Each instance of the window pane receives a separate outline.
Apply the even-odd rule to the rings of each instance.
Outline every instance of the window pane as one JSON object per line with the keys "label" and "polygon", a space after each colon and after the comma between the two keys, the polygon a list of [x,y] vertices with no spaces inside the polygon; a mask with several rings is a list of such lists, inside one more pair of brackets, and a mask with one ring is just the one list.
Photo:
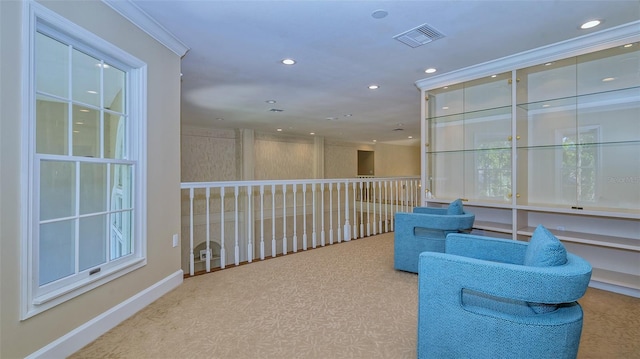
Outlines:
{"label": "window pane", "polygon": [[100,150],[99,135],[100,131],[99,118],[100,114],[98,111],[80,106],[74,105],[73,108],[73,156],[92,157],[96,158],[100,156]]}
{"label": "window pane", "polygon": [[75,215],[75,162],[67,162],[43,160],[40,165],[40,221],[45,220],[68,217]]}
{"label": "window pane", "polygon": [[111,110],[111,111],[123,113],[125,108],[124,100],[125,96],[125,73],[122,71],[109,65],[103,65],[104,72],[103,76],[104,78],[104,108]]}
{"label": "window pane", "polygon": [[68,46],[45,35],[37,32],[35,41],[35,45],[36,89],[37,91],[59,96],[64,98],[68,98],[69,75],[69,50]]}
{"label": "window pane", "polygon": [[75,101],[97,106],[100,106],[100,71],[101,69],[99,60],[74,49],[72,56],[73,65],[72,70],[72,84],[73,94],[72,99]]}
{"label": "window pane", "polygon": [[125,142],[125,118],[122,116],[111,114],[105,112],[104,131],[104,147],[105,145],[104,154],[104,158],[111,158],[122,159],[126,158],[125,150],[124,146]]}
{"label": "window pane", "polygon": [[112,177],[111,181],[112,185],[111,200],[111,210],[130,209],[132,206],[132,181],[131,176],[132,166],[128,165],[114,165],[112,171]]}
{"label": "window pane", "polygon": [[65,277],[75,273],[75,220],[69,220],[67,221],[55,222],[40,225],[39,249],[40,253],[39,260],[39,285],[43,285]]}
{"label": "window pane", "polygon": [[36,152],[45,154],[68,155],[68,105],[66,104],[44,96],[38,96],[36,102]]}
{"label": "window pane", "polygon": [[111,255],[110,259],[114,260],[118,258],[132,253],[132,211],[124,211],[111,214]]}
{"label": "window pane", "polygon": [[99,265],[106,262],[106,252],[107,238],[106,231],[107,215],[90,216],[79,219],[79,270],[82,271]]}
{"label": "window pane", "polygon": [[107,183],[106,185],[107,173],[106,164],[88,163],[80,163],[80,214],[88,214],[98,212],[103,212],[107,211],[107,203],[106,199],[107,191]]}

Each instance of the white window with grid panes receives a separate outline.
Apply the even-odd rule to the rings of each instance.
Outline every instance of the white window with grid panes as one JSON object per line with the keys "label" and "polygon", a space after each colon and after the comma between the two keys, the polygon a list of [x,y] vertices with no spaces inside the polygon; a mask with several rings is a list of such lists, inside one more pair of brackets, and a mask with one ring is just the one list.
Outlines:
{"label": "white window with grid panes", "polygon": [[30,2],[27,10],[29,70],[25,71],[28,87],[24,132],[24,196],[28,199],[24,214],[27,219],[23,244],[23,318],[30,317],[142,266],[146,263],[145,227],[145,154],[146,64],[36,3]]}

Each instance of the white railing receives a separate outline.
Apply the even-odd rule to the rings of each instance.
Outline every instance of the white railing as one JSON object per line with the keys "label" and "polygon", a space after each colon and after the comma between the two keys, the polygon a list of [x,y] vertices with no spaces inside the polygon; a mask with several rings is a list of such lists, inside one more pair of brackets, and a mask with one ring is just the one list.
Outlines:
{"label": "white railing", "polygon": [[[395,178],[373,178],[223,182],[192,182],[182,183],[182,239],[188,238],[188,247],[183,244],[183,267],[191,275],[201,271],[209,272],[213,268],[225,268],[231,260],[236,266],[243,262],[250,262],[289,253],[334,243],[393,231],[393,220],[395,212],[406,212],[418,205],[420,196],[420,177],[399,177]],[[265,234],[270,229],[271,235]]]}

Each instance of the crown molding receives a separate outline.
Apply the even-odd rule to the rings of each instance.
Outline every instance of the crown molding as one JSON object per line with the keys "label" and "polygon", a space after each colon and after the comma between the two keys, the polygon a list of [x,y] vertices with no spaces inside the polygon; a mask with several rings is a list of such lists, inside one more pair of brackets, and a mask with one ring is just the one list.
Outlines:
{"label": "crown molding", "polygon": [[101,0],[107,5],[131,22],[160,43],[179,56],[182,57],[189,51],[189,47],[180,40],[149,15],[130,0]]}
{"label": "crown molding", "polygon": [[549,45],[529,50],[519,53],[436,76],[416,81],[415,85],[422,90],[428,90],[471,80],[486,76],[536,65],[596,51],[633,42],[640,41],[640,20],[629,23]]}

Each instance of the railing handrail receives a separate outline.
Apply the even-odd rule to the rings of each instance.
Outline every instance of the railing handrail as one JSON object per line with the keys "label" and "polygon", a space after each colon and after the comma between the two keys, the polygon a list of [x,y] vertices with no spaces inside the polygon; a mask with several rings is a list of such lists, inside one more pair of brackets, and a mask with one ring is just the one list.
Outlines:
{"label": "railing handrail", "polygon": [[332,183],[348,183],[368,181],[379,181],[400,180],[405,179],[409,180],[416,179],[420,179],[419,175],[414,176],[381,177],[344,178],[328,179],[300,179],[278,180],[250,180],[228,181],[193,182],[181,182],[181,189],[213,187],[218,187],[222,186],[227,187],[257,185],[271,185],[294,184]]}

